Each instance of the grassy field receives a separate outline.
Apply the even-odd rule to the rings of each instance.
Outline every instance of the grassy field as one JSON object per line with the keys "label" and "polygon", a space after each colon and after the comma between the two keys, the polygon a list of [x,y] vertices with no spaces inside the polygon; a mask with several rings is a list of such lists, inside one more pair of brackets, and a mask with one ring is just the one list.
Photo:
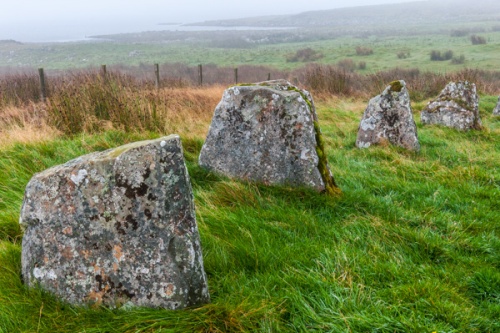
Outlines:
{"label": "grassy field", "polygon": [[[365,62],[365,69],[354,68],[362,73],[371,73],[396,67],[403,68],[415,68],[437,72],[448,72],[468,68],[496,70],[498,66],[497,56],[500,51],[500,31],[491,31],[477,34],[486,39],[487,45],[472,45],[469,34],[462,37],[451,37],[449,30],[443,32],[426,35],[416,35],[368,36],[364,38],[354,38],[350,36],[328,38],[314,41],[292,42],[273,44],[250,44],[244,48],[216,47],[209,41],[197,40],[193,41],[145,42],[127,42],[127,40],[77,43],[27,44],[0,43],[0,68],[19,70],[42,67],[48,70],[54,70],[95,67],[104,64],[112,65],[117,64],[136,66],[143,64],[151,66],[155,63],[180,63],[191,66],[202,64],[236,67],[246,65],[268,66],[278,70],[295,69],[304,66],[305,62],[287,62],[287,57],[301,49],[311,48],[319,52],[324,56],[316,63],[333,65],[343,60],[350,59],[356,63]],[[430,53],[434,50],[445,52],[451,49],[455,57],[465,56],[462,64],[454,64],[450,61],[430,61]],[[357,55],[355,49],[359,46],[373,49],[373,54],[366,56]],[[410,54],[406,59],[400,59],[397,55],[400,51]],[[242,34],[237,40],[244,38]]]}
{"label": "grassy field", "polygon": [[[329,96],[318,99],[317,106],[329,161],[335,178],[343,193],[335,198],[300,189],[269,187],[230,180],[208,173],[197,166],[197,158],[215,106],[224,87],[167,89],[155,93],[127,91],[140,112],[132,121],[139,128],[127,127],[109,114],[100,114],[104,119],[86,117],[81,127],[51,115],[57,104],[1,107],[0,119],[0,332],[496,332],[500,331],[500,223],[500,119],[490,115],[498,96],[481,96],[480,110],[484,126],[482,131],[460,132],[435,126],[420,126],[418,111],[426,104],[425,100],[413,105],[422,149],[417,155],[388,145],[361,150],[354,147],[358,124],[368,99]],[[70,306],[39,290],[25,288],[20,278],[21,232],[17,222],[25,186],[34,173],[89,152],[102,150],[129,142],[161,136],[174,131],[181,135],[194,191],[205,265],[212,302],[200,308],[177,311],[138,308],[128,310]],[[103,111],[86,102],[94,96],[86,89],[79,99],[67,92],[68,109]],[[151,105],[162,104],[162,96],[168,96],[167,118],[154,121]],[[66,101],[61,94],[58,103]]]}

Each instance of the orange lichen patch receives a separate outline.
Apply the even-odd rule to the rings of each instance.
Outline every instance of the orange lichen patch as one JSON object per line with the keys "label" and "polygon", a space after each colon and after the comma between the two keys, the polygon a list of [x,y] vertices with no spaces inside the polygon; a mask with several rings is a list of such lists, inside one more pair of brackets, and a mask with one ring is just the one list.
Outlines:
{"label": "orange lichen patch", "polygon": [[164,290],[167,297],[171,297],[174,293],[174,285],[172,284],[168,284],[165,288]]}
{"label": "orange lichen patch", "polygon": [[116,263],[113,263],[113,272],[117,273],[116,272],[118,271],[119,267],[118,263],[114,262]]}
{"label": "orange lichen patch", "polygon": [[72,233],[72,227],[69,226],[65,228],[62,231],[63,233],[67,235],[71,235]]}
{"label": "orange lichen patch", "polygon": [[113,249],[113,254],[116,260],[119,261],[120,261],[123,256],[122,247],[119,245],[115,245]]}
{"label": "orange lichen patch", "polygon": [[49,262],[49,258],[46,256],[44,256],[44,260],[43,258],[45,264],[47,264]]}
{"label": "orange lichen patch", "polygon": [[88,250],[84,250],[80,251],[80,253],[83,257],[84,256],[85,259],[88,259],[90,255],[90,251]]}
{"label": "orange lichen patch", "polygon": [[98,291],[91,291],[88,295],[87,297],[88,301],[95,303],[96,305],[100,305],[102,303],[103,299],[103,298],[106,293],[110,288],[107,284],[102,290]]}
{"label": "orange lichen patch", "polygon": [[65,246],[63,250],[62,249],[61,254],[64,258],[69,259],[73,259],[73,251],[71,247],[69,246]]}

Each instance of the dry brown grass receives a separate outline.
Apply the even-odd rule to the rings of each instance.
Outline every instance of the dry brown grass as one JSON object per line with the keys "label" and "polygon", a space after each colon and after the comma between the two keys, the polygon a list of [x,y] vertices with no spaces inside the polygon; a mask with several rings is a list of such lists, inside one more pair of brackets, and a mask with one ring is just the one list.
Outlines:
{"label": "dry brown grass", "polygon": [[[94,133],[114,129],[135,132],[150,130],[165,134],[175,133],[187,138],[205,138],[214,110],[220,100],[225,86],[212,86],[200,88],[187,87],[183,88],[167,88],[159,90],[135,90],[128,88],[117,90],[114,95],[109,96],[114,103],[106,104],[109,109],[100,114],[96,112],[96,103],[100,102],[92,98],[96,95],[82,93],[79,95],[53,95],[47,104],[39,103],[31,103],[24,106],[4,106],[0,108],[0,146],[6,146],[16,143],[40,142],[53,139],[63,134]],[[122,110],[115,109],[122,104]],[[77,124],[76,128],[71,127],[72,123]]]}
{"label": "dry brown grass", "polygon": [[47,104],[48,118],[48,123],[56,127],[68,135],[79,133],[95,133],[111,129],[116,129],[128,132],[141,132],[150,131],[158,133],[185,133],[189,135],[202,131],[201,127],[209,121],[214,109],[222,94],[223,86],[211,86],[207,88],[183,87],[164,88],[159,90],[146,86],[132,77],[113,73],[104,78],[94,73],[73,76],[58,88],[54,90]]}
{"label": "dry brown grass", "polygon": [[164,95],[167,99],[164,122],[164,128],[166,132],[175,133],[187,138],[205,138],[213,115],[214,110],[219,102],[226,87],[220,86],[212,86],[201,88],[186,88],[164,89],[158,93]]}
{"label": "dry brown grass", "polygon": [[0,147],[5,147],[17,143],[33,143],[52,140],[59,136],[61,132],[47,124],[47,112],[43,104],[29,104],[23,107],[9,106],[0,108]]}

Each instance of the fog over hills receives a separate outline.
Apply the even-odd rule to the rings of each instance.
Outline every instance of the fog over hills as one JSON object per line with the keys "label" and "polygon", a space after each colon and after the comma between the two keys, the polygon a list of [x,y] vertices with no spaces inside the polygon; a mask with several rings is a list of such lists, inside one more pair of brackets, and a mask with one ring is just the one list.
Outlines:
{"label": "fog over hills", "polygon": [[247,26],[290,27],[332,27],[337,26],[342,27],[360,25],[364,26],[389,25],[395,23],[408,25],[413,24],[420,24],[424,22],[449,23],[464,22],[482,20],[500,20],[500,1],[494,0],[480,0],[476,1],[466,0],[453,1],[449,0],[420,1],[403,3],[376,5],[342,8],[327,10],[305,12],[293,15],[267,16],[243,18],[239,19],[207,21],[193,24],[194,25],[219,26]]}
{"label": "fog over hills", "polygon": [[[31,0],[12,0],[3,2],[0,14],[0,40],[16,40],[24,42],[75,41],[91,36],[142,32],[147,31],[163,31],[167,34],[179,31],[210,30],[206,27],[294,27],[313,28],[332,27],[337,30],[382,29],[404,28],[424,23],[433,24],[460,23],[474,21],[498,21],[500,14],[500,0],[434,0],[424,1],[392,0],[341,0],[337,1],[315,0],[293,4],[285,0],[241,2],[236,3],[225,0],[215,0],[208,2],[197,0],[187,0],[173,5],[161,0],[144,0],[140,2],[126,2],[118,0],[74,2],[63,0],[48,0],[35,2]],[[169,27],[160,23],[173,22],[189,23],[189,25]]]}

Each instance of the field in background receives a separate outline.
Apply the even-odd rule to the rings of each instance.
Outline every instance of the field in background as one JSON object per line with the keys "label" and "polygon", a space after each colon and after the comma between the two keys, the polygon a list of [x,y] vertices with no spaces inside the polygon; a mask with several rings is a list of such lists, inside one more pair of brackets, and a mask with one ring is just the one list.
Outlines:
{"label": "field in background", "polygon": [[[336,64],[350,58],[355,64],[354,70],[364,73],[370,73],[395,68],[416,68],[438,72],[448,72],[467,68],[494,70],[498,69],[497,55],[500,51],[500,32],[492,30],[477,34],[485,38],[488,44],[472,45],[470,38],[471,33],[458,37],[451,37],[449,30],[440,34],[409,36],[370,36],[355,38],[349,36],[326,39],[296,42],[283,42],[268,44],[253,43],[238,48],[236,42],[227,36],[227,45],[218,46],[202,40],[173,41],[165,42],[157,41],[147,42],[143,41],[129,42],[125,40],[78,43],[32,44],[21,44],[0,42],[0,69],[21,70],[42,67],[53,70],[95,67],[102,64],[145,65],[151,66],[155,63],[179,63],[190,66],[199,64],[235,67],[245,65],[268,66],[278,70],[295,69],[303,66],[306,62],[291,62],[286,60],[300,49],[310,48],[322,54],[322,57],[314,62],[321,64]],[[462,55],[464,60],[457,64],[451,61],[431,61],[430,55],[433,50],[444,52],[451,50],[458,60]],[[357,55],[356,47],[367,47],[373,50],[372,55]],[[359,62],[365,63],[365,68],[359,68]],[[398,57],[403,52],[406,57]],[[244,37],[240,36],[237,41]]]}
{"label": "field in background", "polygon": [[[420,126],[418,111],[426,104],[426,98],[449,78],[440,75],[416,76],[416,82],[427,82],[412,93],[423,98],[413,103],[422,151],[417,154],[387,145],[361,150],[354,147],[359,120],[369,97],[367,91],[337,96],[320,87],[338,87],[340,80],[327,81],[333,75],[311,75],[320,85],[313,90],[330,165],[343,194],[335,198],[300,189],[269,187],[231,180],[208,173],[197,166],[197,158],[215,106],[222,96],[223,87],[174,86],[157,90],[129,76],[111,72],[105,80],[99,73],[87,72],[53,80],[51,95],[46,104],[30,101],[30,82],[37,84],[36,77],[16,76],[18,84],[26,88],[18,97],[0,100],[0,294],[0,332],[362,332],[494,332],[500,330],[500,231],[499,227],[500,177],[498,162],[500,158],[500,120],[490,115],[498,96],[481,95],[480,111],[484,126],[484,131],[459,132],[435,126]],[[21,232],[18,221],[25,186],[34,173],[89,152],[102,150],[130,142],[169,134],[175,131],[181,135],[195,195],[197,214],[212,303],[197,309],[170,311],[150,309],[112,310],[96,307],[72,307],[37,289],[29,290],[21,283],[20,270]],[[478,72],[465,72],[471,79]]]}

